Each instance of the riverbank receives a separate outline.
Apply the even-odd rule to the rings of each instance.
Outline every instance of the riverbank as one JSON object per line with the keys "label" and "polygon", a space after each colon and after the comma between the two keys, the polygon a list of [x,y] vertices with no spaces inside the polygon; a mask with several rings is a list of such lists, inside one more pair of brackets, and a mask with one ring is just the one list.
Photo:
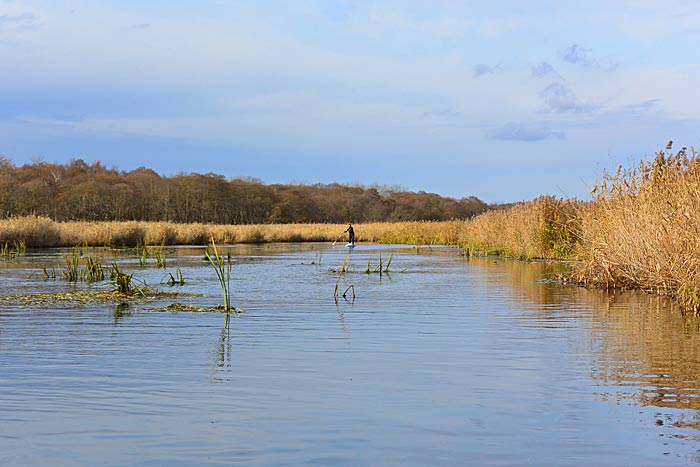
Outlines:
{"label": "riverbank", "polygon": [[[463,247],[466,254],[477,255],[488,252],[521,259],[579,260],[578,265],[568,279],[578,284],[595,287],[641,289],[676,299],[688,310],[700,311],[700,162],[695,151],[683,149],[674,154],[669,149],[657,153],[654,160],[604,175],[602,182],[594,188],[592,202],[543,196],[528,202],[517,203],[507,210],[492,210],[468,220],[368,223],[355,224],[356,240],[360,242],[453,245]],[[173,245],[205,245],[212,239],[219,244],[284,242],[324,242],[345,241],[345,224],[268,224],[246,225],[186,224],[162,222],[57,222],[45,217],[30,216],[0,220],[0,246],[22,241],[28,248],[83,245],[96,246]]]}

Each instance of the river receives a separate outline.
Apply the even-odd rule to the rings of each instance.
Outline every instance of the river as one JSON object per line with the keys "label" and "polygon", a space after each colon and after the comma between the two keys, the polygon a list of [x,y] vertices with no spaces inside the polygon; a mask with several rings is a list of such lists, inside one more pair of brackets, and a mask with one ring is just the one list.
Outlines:
{"label": "river", "polygon": [[[50,302],[27,305],[12,300],[0,301],[0,466],[162,466],[242,465],[397,466],[417,465],[534,466],[653,466],[700,464],[700,343],[697,318],[683,316],[670,302],[644,293],[588,290],[550,280],[565,264],[464,257],[454,248],[360,245],[348,257],[349,272],[337,277],[347,253],[344,247],[314,244],[234,245],[230,298],[243,314],[154,311],[174,301],[197,306],[214,306],[224,302],[214,271],[203,259],[204,248],[176,247],[169,251],[165,270],[150,263],[142,269],[130,251],[93,250],[107,264],[114,260],[138,279],[160,289],[202,294],[157,301],[132,301],[128,306],[109,303]],[[61,263],[68,250],[42,250],[0,263],[1,295],[108,289],[107,282],[73,285],[62,279],[46,280],[40,269]],[[186,284],[170,288],[163,279],[179,268]],[[380,257],[384,270],[390,257],[389,273],[377,273]]]}

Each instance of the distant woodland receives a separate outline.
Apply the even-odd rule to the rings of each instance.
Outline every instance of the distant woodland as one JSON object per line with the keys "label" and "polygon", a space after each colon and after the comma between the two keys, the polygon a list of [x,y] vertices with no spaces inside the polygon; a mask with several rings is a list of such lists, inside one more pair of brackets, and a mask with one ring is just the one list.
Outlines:
{"label": "distant woodland", "polygon": [[79,159],[64,165],[40,162],[17,166],[0,155],[0,218],[30,215],[47,216],[55,220],[119,221],[124,220],[227,224],[294,223],[326,223],[467,219],[489,210],[489,205],[473,196],[458,200],[424,192],[409,192],[399,188],[337,184],[300,185],[296,184],[264,184],[258,180],[247,178],[228,179],[221,175],[191,173],[165,177],[144,166],[129,172],[107,167],[99,162],[89,163]]}

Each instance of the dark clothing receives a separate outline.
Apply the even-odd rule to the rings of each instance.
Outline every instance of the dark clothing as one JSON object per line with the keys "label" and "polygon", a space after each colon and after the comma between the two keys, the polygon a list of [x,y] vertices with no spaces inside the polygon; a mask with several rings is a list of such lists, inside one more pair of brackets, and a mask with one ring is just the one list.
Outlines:
{"label": "dark clothing", "polygon": [[346,232],[349,234],[349,239],[348,241],[349,243],[354,245],[355,241],[355,237],[354,230],[351,224],[345,231]]}

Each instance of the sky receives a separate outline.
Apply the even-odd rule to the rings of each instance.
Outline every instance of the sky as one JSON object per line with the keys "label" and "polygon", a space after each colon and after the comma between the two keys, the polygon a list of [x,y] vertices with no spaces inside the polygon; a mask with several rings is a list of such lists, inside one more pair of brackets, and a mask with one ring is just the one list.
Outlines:
{"label": "sky", "polygon": [[700,146],[700,5],[695,0],[479,1],[437,0],[250,0],[86,1],[0,0],[0,153],[17,165],[39,161],[63,163],[79,158],[127,171],[145,165],[164,175],[193,172],[257,178],[266,183],[342,183],[399,187],[457,198],[476,196],[487,202],[512,202],[545,194],[586,199],[603,173],[650,157],[673,139],[675,148]]}

